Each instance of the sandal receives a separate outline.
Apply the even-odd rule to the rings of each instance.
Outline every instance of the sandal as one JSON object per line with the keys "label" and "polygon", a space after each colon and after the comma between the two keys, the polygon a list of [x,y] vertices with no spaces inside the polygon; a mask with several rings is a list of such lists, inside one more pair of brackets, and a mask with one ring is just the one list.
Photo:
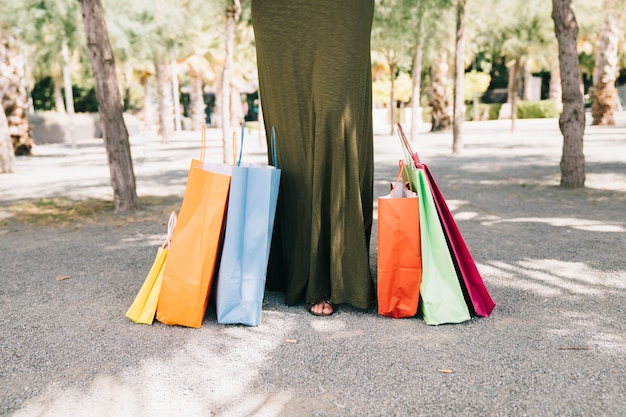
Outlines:
{"label": "sandal", "polygon": [[[323,299],[313,304],[307,304],[307,308],[309,312],[313,315],[318,316],[330,316],[334,314],[336,310],[336,306],[328,299]],[[320,304],[324,304],[322,311],[326,309],[326,307],[330,307],[331,311],[330,313],[317,313],[312,310],[313,307]]]}

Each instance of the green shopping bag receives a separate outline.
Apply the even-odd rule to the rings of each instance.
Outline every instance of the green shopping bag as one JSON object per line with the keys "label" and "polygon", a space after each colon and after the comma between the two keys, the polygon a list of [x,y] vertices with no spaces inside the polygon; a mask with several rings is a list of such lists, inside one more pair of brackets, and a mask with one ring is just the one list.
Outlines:
{"label": "green shopping bag", "polygon": [[410,182],[419,197],[419,207],[422,267],[422,275],[419,308],[425,322],[430,325],[435,325],[447,323],[460,323],[470,319],[470,313],[463,294],[450,249],[446,240],[443,227],[438,215],[433,196],[424,169],[417,166],[409,159],[407,163],[407,169]]}

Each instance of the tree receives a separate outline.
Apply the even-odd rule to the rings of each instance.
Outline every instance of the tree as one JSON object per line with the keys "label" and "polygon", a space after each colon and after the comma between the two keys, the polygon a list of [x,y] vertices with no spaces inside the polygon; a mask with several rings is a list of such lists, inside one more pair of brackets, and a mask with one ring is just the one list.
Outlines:
{"label": "tree", "polygon": [[[111,13],[110,27],[115,47],[115,56],[120,57],[121,65],[132,68],[130,72],[136,72],[139,79],[143,81],[144,96],[150,96],[152,89],[151,79],[156,79],[156,96],[159,133],[162,143],[167,143],[174,131],[175,123],[180,115],[174,111],[179,101],[173,101],[173,97],[178,95],[177,79],[174,69],[179,58],[186,55],[188,49],[192,49],[195,43],[197,22],[200,18],[198,12],[203,6],[194,0],[187,0],[180,2],[173,2],[166,0],[138,0],[131,2],[120,0],[106,0],[113,10],[124,10],[124,13]],[[148,121],[152,118],[148,113],[152,106],[144,106],[144,120]]]}
{"label": "tree", "polygon": [[393,134],[396,120],[396,112],[397,104],[395,82],[399,72],[402,66],[408,63],[409,54],[406,48],[411,32],[410,26],[412,21],[406,12],[408,6],[401,0],[377,0],[372,28],[372,47],[382,58],[388,70],[390,84],[389,93],[387,104],[389,111],[388,115],[389,119],[390,134]]}
{"label": "tree", "polygon": [[168,64],[167,59],[162,52],[158,52],[154,57],[155,61],[154,64],[156,72],[157,92],[158,101],[159,129],[162,144],[167,144],[174,131],[174,104],[172,94],[171,74]]}
{"label": "tree", "polygon": [[81,9],[91,64],[95,81],[95,87],[108,162],[114,194],[115,211],[128,211],[138,208],[139,204],[137,195],[128,133],[123,116],[121,97],[116,73],[115,62],[108,35],[103,9],[100,0],[79,0]]}
{"label": "tree", "polygon": [[431,131],[435,132],[449,129],[452,124],[452,115],[451,106],[448,93],[449,75],[448,54],[446,50],[442,48],[438,54],[438,58],[432,62],[430,71],[431,83],[429,94],[429,99],[432,110],[432,120]]}
{"label": "tree", "polygon": [[550,74],[549,91],[548,98],[555,102],[560,113],[562,110],[562,90],[560,74],[560,68],[558,59],[552,59],[550,65]]}
{"label": "tree", "polygon": [[[442,48],[447,49],[447,43],[449,35],[446,26],[447,20],[442,18],[453,3],[453,0],[422,0],[417,2],[413,0],[377,0],[372,33],[372,49],[383,57],[385,65],[388,69],[391,86],[389,90],[389,118],[392,130],[396,119],[396,78],[405,71],[410,71],[413,85],[411,97],[411,140],[416,140],[421,119],[421,96],[422,70],[425,62],[429,63],[438,59],[441,55],[432,56]],[[448,99],[437,97],[435,101],[440,102]],[[440,90],[432,88],[429,93]],[[447,90],[442,91],[447,94]],[[433,97],[430,93],[429,98]]]}
{"label": "tree", "polygon": [[599,37],[598,42],[596,64],[594,75],[594,83],[592,107],[592,125],[615,125],[614,114],[617,103],[617,90],[615,86],[618,69],[618,30],[614,7],[615,0],[605,0],[604,5],[605,15],[604,24]]}
{"label": "tree", "polygon": [[0,173],[12,173],[15,160],[15,153],[13,147],[7,119],[3,107],[0,105]]}
{"label": "tree", "polygon": [[524,70],[529,64],[531,56],[535,55],[538,49],[549,50],[546,46],[554,38],[550,33],[549,17],[545,9],[541,9],[539,0],[514,2],[509,5],[504,14],[510,16],[514,16],[515,20],[509,25],[501,28],[506,39],[502,45],[502,53],[507,59],[507,64],[509,79],[507,100],[511,107],[511,131],[515,131],[515,122],[517,118],[517,103],[519,99],[521,76]]}
{"label": "tree", "polygon": [[15,155],[26,155],[30,154],[33,144],[27,115],[28,111],[27,79],[25,61],[16,38],[0,29],[0,78],[2,86],[0,90],[0,102],[7,120],[10,137]]}
{"label": "tree", "polygon": [[423,63],[423,45],[421,37],[416,44],[412,69],[412,84],[411,107],[411,118],[410,141],[416,141],[417,139],[419,129],[419,125],[422,121],[421,98],[421,82]]}
{"label": "tree", "polygon": [[484,72],[479,72],[473,69],[472,71],[465,73],[464,85],[465,101],[472,101],[473,105],[473,120],[477,121],[481,120],[480,107],[479,109],[480,98],[486,91],[490,83],[491,79],[490,75]]}
{"label": "tree", "polygon": [[465,35],[465,16],[466,0],[458,0],[457,7],[456,21],[455,64],[454,104],[453,111],[453,135],[452,154],[459,154],[463,147],[462,134],[462,127],[464,119],[464,86],[465,64],[464,49]]}
{"label": "tree", "polygon": [[559,125],[564,139],[562,156],[560,164],[561,172],[561,180],[560,185],[565,188],[579,188],[584,187],[585,179],[585,160],[583,152],[583,140],[585,125],[584,101],[580,88],[580,73],[576,41],[578,33],[578,26],[572,4],[572,0],[552,0],[553,7],[552,18],[554,22],[554,28],[558,43],[561,81],[562,85],[563,111],[559,119]]}
{"label": "tree", "polygon": [[[83,46],[81,41],[80,20],[77,3],[73,0],[26,0],[22,2],[11,2],[7,7],[13,30],[20,41],[29,46],[25,51],[33,74],[36,78],[52,77],[56,111],[66,114],[65,135],[66,142],[74,144],[74,101],[72,83],[72,74],[77,70],[78,52]],[[63,99],[63,91],[65,95],[65,103]]]}
{"label": "tree", "polygon": [[226,139],[230,137],[231,125],[231,80],[233,69],[233,58],[235,51],[235,30],[242,11],[240,0],[228,0],[228,4],[225,9],[226,13],[226,24],[225,31],[226,35],[225,48],[225,57],[222,75],[222,88],[221,97],[222,101],[221,105],[222,117],[223,147],[223,162],[231,161],[233,155],[232,142]]}

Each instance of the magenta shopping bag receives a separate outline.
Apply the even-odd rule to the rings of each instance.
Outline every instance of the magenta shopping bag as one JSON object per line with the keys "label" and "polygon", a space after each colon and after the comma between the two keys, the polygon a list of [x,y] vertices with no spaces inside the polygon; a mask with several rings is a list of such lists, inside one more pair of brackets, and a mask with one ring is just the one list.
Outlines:
{"label": "magenta shopping bag", "polygon": [[421,163],[417,154],[413,152],[400,124],[398,124],[398,131],[405,149],[410,155],[415,165],[423,168],[427,175],[426,175],[445,234],[452,253],[456,268],[464,291],[469,298],[470,302],[468,306],[473,315],[485,317],[489,316],[495,307],[495,303],[491,297],[476,266],[475,262],[452,215],[442,194],[432,174],[427,165]]}

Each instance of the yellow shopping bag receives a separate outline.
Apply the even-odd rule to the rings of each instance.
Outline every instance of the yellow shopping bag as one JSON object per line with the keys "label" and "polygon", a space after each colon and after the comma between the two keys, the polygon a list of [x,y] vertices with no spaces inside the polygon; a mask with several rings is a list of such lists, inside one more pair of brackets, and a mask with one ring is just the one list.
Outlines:
{"label": "yellow shopping bag", "polygon": [[177,220],[176,213],[172,212],[169,219],[167,236],[163,245],[158,248],[157,254],[152,266],[141,288],[134,301],[126,313],[126,317],[135,322],[141,324],[152,324],[155,316],[157,304],[162,282],[164,268],[168,252],[172,234]]}

